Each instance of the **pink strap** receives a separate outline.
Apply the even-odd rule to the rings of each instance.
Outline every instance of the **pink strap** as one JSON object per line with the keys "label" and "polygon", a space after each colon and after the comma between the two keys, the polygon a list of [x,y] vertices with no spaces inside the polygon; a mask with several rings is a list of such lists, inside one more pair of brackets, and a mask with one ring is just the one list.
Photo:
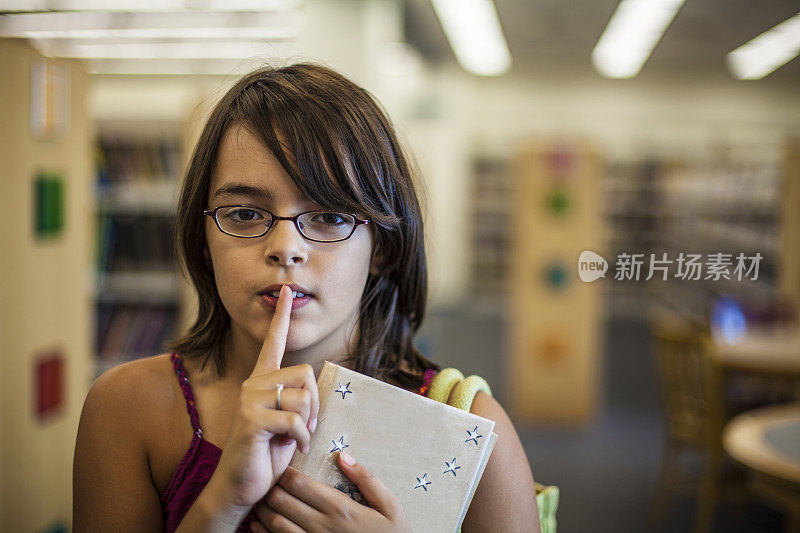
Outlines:
{"label": "pink strap", "polygon": [[199,421],[199,417],[196,408],[192,389],[187,376],[180,357],[176,352],[171,352],[171,358],[174,369],[178,377],[179,383],[185,398],[187,411],[190,417],[192,428],[197,437],[202,438],[203,434]]}

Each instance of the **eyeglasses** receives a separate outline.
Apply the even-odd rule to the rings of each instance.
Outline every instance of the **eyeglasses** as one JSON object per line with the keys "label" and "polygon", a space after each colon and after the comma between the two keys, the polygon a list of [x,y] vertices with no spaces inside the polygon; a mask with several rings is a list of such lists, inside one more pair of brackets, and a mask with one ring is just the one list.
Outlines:
{"label": "eyeglasses", "polygon": [[345,240],[351,237],[357,227],[362,224],[368,224],[370,220],[361,220],[351,214],[332,211],[312,211],[301,213],[293,217],[280,217],[266,210],[246,205],[235,205],[231,206],[221,206],[211,210],[204,210],[204,215],[213,217],[218,228],[224,233],[235,237],[246,238],[253,238],[265,235],[272,227],[274,223],[280,220],[288,220],[293,222],[299,232],[304,238],[316,242],[335,242]]}

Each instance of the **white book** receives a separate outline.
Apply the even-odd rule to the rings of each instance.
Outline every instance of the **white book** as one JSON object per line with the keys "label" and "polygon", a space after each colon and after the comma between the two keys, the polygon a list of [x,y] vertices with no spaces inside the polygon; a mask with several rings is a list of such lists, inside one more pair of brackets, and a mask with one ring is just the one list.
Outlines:
{"label": "white book", "polygon": [[497,439],[492,421],[331,363],[326,361],[318,379],[320,406],[317,429],[312,434],[309,454],[295,453],[289,465],[320,481],[335,487],[359,501],[362,497],[338,467],[336,451],[344,450],[379,478],[401,501],[414,532],[455,532],[460,527]]}

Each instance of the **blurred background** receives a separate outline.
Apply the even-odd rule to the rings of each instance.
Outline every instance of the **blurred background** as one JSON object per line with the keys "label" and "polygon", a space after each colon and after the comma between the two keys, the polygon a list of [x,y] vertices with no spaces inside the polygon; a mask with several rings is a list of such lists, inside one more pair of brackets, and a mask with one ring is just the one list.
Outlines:
{"label": "blurred background", "polygon": [[800,181],[800,16],[797,1],[691,0],[219,0],[0,0],[0,196],[6,218],[0,231],[0,446],[0,531],[56,533],[70,530],[72,457],[81,406],[93,379],[115,364],[157,354],[192,318],[196,304],[172,252],[176,192],[190,152],[211,107],[238,76],[260,65],[315,61],[337,69],[370,91],[385,107],[418,169],[425,208],[430,287],[428,314],[416,342],[434,361],[485,377],[516,424],[537,482],[560,488],[557,522],[561,531],[799,531],[800,523]]}

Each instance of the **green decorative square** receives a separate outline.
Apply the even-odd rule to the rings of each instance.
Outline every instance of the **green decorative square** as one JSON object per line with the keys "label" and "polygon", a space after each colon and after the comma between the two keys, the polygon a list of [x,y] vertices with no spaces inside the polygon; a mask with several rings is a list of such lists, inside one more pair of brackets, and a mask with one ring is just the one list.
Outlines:
{"label": "green decorative square", "polygon": [[64,202],[64,180],[60,174],[51,172],[40,172],[34,182],[34,229],[38,238],[54,238],[63,231],[65,211]]}

